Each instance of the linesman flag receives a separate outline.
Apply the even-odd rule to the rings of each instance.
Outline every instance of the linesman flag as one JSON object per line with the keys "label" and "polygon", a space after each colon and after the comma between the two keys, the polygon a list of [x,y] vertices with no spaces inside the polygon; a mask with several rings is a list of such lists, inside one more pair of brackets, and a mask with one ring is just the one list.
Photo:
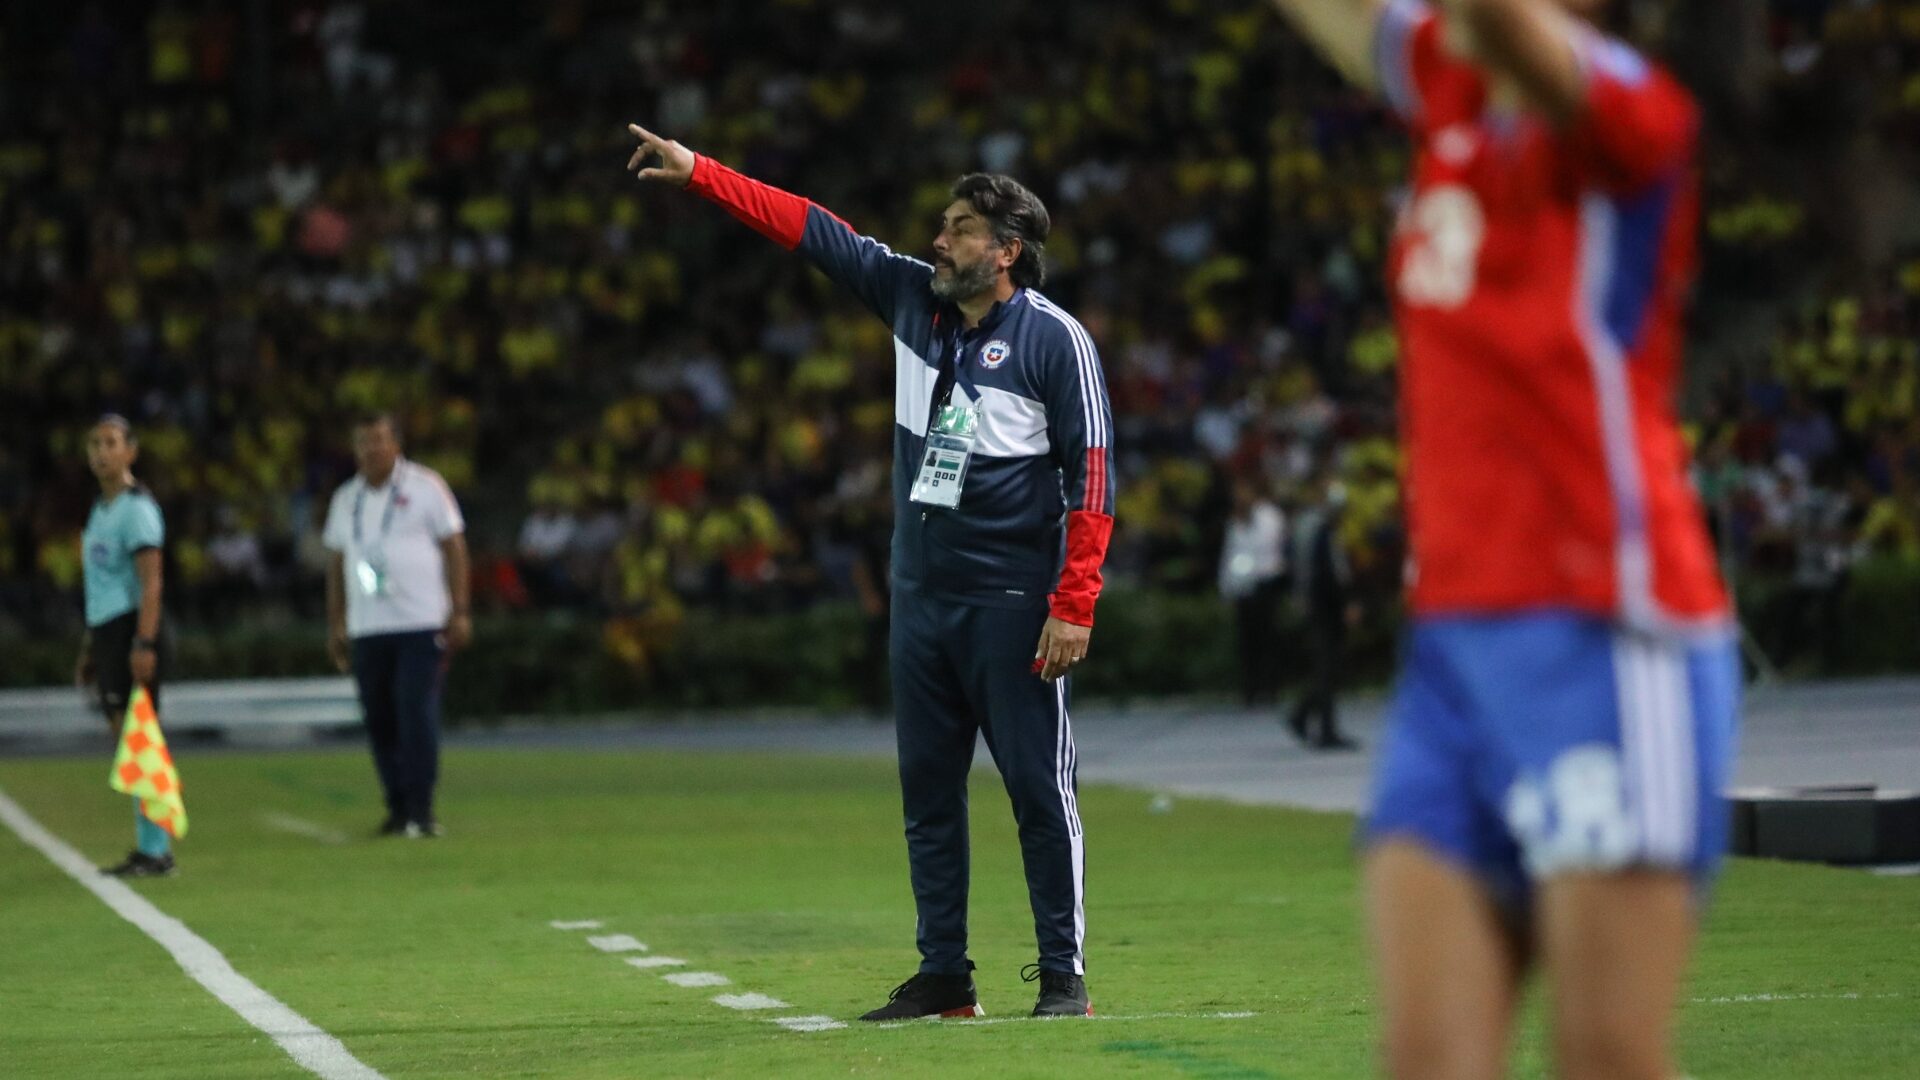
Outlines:
{"label": "linesman flag", "polygon": [[164,740],[152,701],[145,687],[136,686],[127,710],[124,727],[110,778],[112,789],[139,798],[144,815],[175,839],[183,838],[188,826],[178,774]]}

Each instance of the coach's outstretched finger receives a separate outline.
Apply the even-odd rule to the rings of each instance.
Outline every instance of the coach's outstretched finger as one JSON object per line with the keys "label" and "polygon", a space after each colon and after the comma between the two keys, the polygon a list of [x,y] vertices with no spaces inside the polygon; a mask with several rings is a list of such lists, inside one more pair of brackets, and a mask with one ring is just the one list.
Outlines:
{"label": "coach's outstretched finger", "polygon": [[[661,138],[636,123],[630,123],[627,130],[640,141],[640,145],[631,156],[627,166],[628,171],[633,171],[642,181],[658,181],[684,187],[690,182],[696,155],[677,141]],[[659,166],[643,167],[648,158],[657,155],[660,160]]]}

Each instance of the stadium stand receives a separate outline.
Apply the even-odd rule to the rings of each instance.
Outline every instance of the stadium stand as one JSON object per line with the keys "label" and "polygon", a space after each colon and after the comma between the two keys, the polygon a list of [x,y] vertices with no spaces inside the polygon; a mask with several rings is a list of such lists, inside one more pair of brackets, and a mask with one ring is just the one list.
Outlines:
{"label": "stadium stand", "polygon": [[[719,213],[646,195],[622,172],[630,118],[816,200],[900,249],[921,249],[953,175],[975,167],[1013,172],[1034,185],[1056,214],[1054,293],[1082,314],[1102,347],[1115,406],[1121,495],[1110,577],[1141,589],[1208,591],[1231,477],[1251,475],[1285,501],[1328,464],[1350,492],[1343,539],[1367,591],[1391,596],[1399,560],[1392,333],[1378,281],[1406,151],[1382,109],[1340,87],[1259,3],[1046,4],[977,11],[917,3],[717,0],[703,5],[425,5],[306,1],[283,5],[207,3],[16,5],[0,24],[0,624],[20,633],[77,627],[78,535],[90,494],[80,443],[87,420],[110,407],[132,417],[170,526],[170,606],[188,624],[316,615],[323,499],[348,472],[345,418],[361,407],[396,408],[413,454],[442,471],[470,507],[483,607],[580,609],[616,620],[610,648],[671,632],[684,610],[784,611],[855,593],[856,568],[884,543],[891,353],[880,325]],[[1795,114],[1843,98],[1897,155],[1920,142],[1920,5],[1780,0],[1755,12],[1767,40],[1757,81],[1777,131],[1744,131],[1712,148],[1699,374],[1687,404],[1717,533],[1737,576],[1772,579],[1815,612],[1862,552],[1920,559],[1920,254],[1899,239],[1814,260],[1851,222],[1803,178],[1748,168],[1768,139],[1793,138]],[[1767,643],[1786,656],[1818,647],[1812,638]]]}

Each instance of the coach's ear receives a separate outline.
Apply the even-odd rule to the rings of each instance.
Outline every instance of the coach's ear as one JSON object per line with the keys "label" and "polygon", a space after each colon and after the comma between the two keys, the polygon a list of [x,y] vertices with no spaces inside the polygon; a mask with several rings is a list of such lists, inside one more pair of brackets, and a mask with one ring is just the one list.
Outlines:
{"label": "coach's ear", "polygon": [[1017,236],[1009,240],[998,249],[998,269],[1004,272],[1010,271],[1017,263],[1024,250],[1024,241]]}

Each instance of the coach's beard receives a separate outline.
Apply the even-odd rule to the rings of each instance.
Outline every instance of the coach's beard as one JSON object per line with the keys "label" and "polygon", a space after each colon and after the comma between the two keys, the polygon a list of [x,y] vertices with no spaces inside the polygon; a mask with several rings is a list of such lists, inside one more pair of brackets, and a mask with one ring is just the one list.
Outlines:
{"label": "coach's beard", "polygon": [[943,279],[937,270],[929,284],[930,291],[937,299],[947,302],[956,302],[969,299],[991,290],[997,281],[998,271],[990,262],[984,260],[963,269],[951,263],[939,263],[951,272]]}

